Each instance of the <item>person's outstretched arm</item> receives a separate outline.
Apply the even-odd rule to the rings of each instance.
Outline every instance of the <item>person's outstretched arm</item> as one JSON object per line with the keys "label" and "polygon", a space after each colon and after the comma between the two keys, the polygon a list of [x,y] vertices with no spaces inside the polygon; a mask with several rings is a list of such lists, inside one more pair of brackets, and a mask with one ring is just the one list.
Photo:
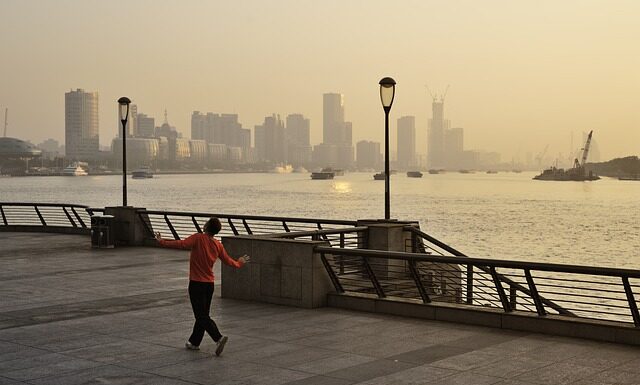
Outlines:
{"label": "person's outstretched arm", "polygon": [[159,245],[163,247],[189,250],[192,248],[195,242],[195,234],[194,234],[183,240],[168,240],[162,239],[159,231],[156,235],[156,239]]}
{"label": "person's outstretched arm", "polygon": [[221,242],[216,242],[219,252],[218,255],[222,262],[230,266],[237,268],[243,267],[246,263],[250,261],[250,257],[246,255],[242,256],[237,260],[235,260],[229,256]]}

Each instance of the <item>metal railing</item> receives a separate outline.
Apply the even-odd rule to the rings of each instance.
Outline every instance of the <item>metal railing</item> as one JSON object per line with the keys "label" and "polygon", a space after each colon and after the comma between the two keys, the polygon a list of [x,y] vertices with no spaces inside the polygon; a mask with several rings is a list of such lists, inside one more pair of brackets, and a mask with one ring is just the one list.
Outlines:
{"label": "metal railing", "polygon": [[28,229],[41,228],[53,231],[57,229],[63,230],[67,229],[86,230],[90,229],[90,218],[93,214],[93,210],[87,206],[73,204],[41,203],[0,202],[0,229]]}
{"label": "metal railing", "polygon": [[[417,300],[424,303],[447,302],[470,306],[500,309],[505,312],[521,311],[535,313],[539,316],[554,314],[571,317],[632,323],[640,328],[640,319],[635,293],[640,286],[640,270],[606,268],[583,266],[456,257],[415,253],[341,249],[324,247],[317,248],[337,293],[356,293],[407,300]],[[349,269],[342,269],[345,260],[349,262]]]}
{"label": "metal railing", "polygon": [[300,240],[323,241],[334,247],[354,249],[366,248],[368,239],[368,226],[361,226],[359,227],[354,227],[330,230],[316,230],[304,231],[288,232],[277,234],[270,234],[269,238],[293,239]]}
{"label": "metal railing", "polygon": [[201,232],[204,225],[209,218],[216,217],[222,222],[223,227],[220,236],[246,235],[272,235],[284,233],[296,233],[301,232],[345,229],[350,231],[358,223],[355,221],[284,217],[244,215],[234,215],[214,213],[161,211],[151,210],[139,210],[138,213],[151,237],[154,232],[169,234],[176,240],[184,238],[196,232]]}

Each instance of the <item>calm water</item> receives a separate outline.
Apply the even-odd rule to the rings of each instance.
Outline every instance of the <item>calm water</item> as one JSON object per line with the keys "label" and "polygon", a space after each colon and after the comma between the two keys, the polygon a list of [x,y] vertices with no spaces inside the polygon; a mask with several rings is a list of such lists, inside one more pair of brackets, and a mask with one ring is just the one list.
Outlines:
{"label": "calm water", "polygon": [[[403,175],[393,175],[391,181],[391,209],[393,218],[418,220],[425,231],[471,256],[495,258],[608,266],[640,268],[640,182],[622,181],[607,178],[594,182],[556,182],[531,180],[534,173],[486,173],[467,174],[451,173],[425,176],[421,179],[408,178]],[[310,180],[309,174],[222,174],[200,175],[161,175],[149,180],[128,180],[129,204],[150,209],[343,219],[379,218],[384,216],[384,181],[373,181],[372,173],[350,173],[332,180]],[[0,201],[67,202],[102,207],[121,203],[121,176],[93,176],[89,177],[33,177],[0,179]]]}

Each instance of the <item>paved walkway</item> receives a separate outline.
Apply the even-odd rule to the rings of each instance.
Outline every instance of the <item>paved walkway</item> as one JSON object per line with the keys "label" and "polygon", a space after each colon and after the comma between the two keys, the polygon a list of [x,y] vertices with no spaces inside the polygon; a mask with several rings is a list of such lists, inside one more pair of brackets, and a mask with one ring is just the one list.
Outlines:
{"label": "paved walkway", "polygon": [[200,352],[187,351],[183,346],[192,325],[192,316],[186,295],[187,253],[182,251],[150,248],[130,248],[110,250],[90,250],[88,237],[50,234],[0,233],[0,384],[235,384],[326,384],[330,385],[365,384],[640,384],[640,348],[477,327],[324,308],[309,310],[214,298],[214,316],[223,332],[231,337],[223,356],[215,358],[213,343],[206,339]]}

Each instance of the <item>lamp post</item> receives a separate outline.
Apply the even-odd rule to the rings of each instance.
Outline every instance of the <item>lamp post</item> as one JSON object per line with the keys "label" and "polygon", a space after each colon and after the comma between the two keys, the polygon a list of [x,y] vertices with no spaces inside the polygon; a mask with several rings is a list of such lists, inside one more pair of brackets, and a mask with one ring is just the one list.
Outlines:
{"label": "lamp post", "polygon": [[126,129],[126,125],[128,120],[129,108],[131,101],[128,97],[122,97],[118,99],[119,109],[119,117],[122,124],[122,139],[123,145],[122,149],[123,153],[123,206],[127,206],[127,183],[126,172],[127,168],[126,163],[126,138],[127,134]]}
{"label": "lamp post", "polygon": [[380,89],[380,96],[385,114],[385,219],[390,220],[390,181],[389,158],[389,114],[394,98],[396,81],[388,76],[379,81]]}

